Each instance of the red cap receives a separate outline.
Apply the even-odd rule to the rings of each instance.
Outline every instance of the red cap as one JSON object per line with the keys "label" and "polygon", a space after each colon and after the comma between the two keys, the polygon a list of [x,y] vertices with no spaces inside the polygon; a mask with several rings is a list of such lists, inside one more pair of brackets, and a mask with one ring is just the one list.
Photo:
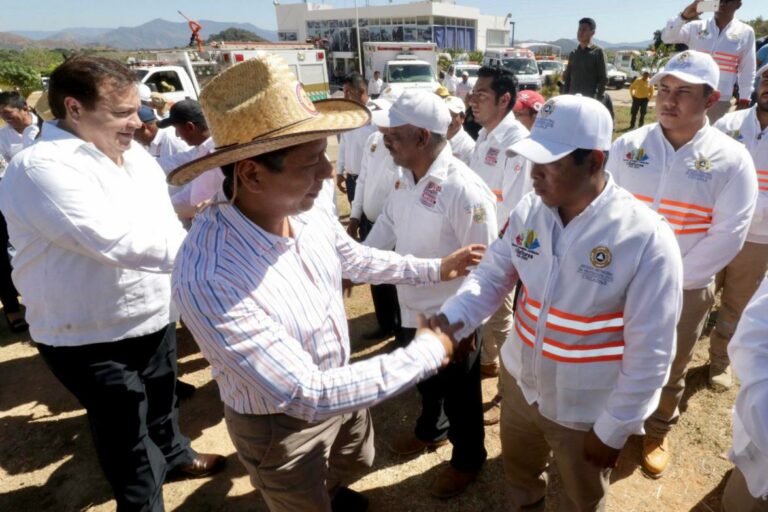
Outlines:
{"label": "red cap", "polygon": [[539,111],[546,101],[542,95],[537,92],[528,90],[518,92],[517,96],[517,100],[513,109],[515,111],[520,111],[526,108],[530,108],[537,112]]}

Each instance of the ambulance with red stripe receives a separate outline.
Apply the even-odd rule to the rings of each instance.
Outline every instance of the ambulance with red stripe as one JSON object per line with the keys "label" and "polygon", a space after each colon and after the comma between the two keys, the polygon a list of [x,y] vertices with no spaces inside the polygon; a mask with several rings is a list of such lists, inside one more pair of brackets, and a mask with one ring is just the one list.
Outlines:
{"label": "ambulance with red stripe", "polygon": [[757,181],[751,157],[744,146],[708,124],[699,130],[691,141],[676,151],[664,136],[661,125],[654,123],[628,133],[616,140],[611,149],[607,167],[619,185],[666,218],[674,231],[683,257],[685,290],[706,288],[714,280],[714,276],[734,258],[743,245],[754,207],[757,194]]}
{"label": "ambulance with red stripe", "polygon": [[744,144],[753,159],[756,168],[759,193],[755,210],[746,240],[750,242],[764,244],[768,243],[768,128],[762,130],[756,114],[756,106],[750,109],[737,111],[727,114],[717,122],[715,126],[738,142]]}
{"label": "ambulance with red stripe", "polygon": [[718,27],[713,17],[708,20],[696,20],[687,22],[679,15],[667,22],[661,36],[665,44],[685,44],[692,50],[703,52],[711,55],[720,69],[720,78],[718,89],[721,94],[721,102],[733,97],[734,85],[739,85],[739,98],[749,100],[753,90],[756,65],[755,54],[755,34],[750,26],[736,19],[732,20],[722,32]]}

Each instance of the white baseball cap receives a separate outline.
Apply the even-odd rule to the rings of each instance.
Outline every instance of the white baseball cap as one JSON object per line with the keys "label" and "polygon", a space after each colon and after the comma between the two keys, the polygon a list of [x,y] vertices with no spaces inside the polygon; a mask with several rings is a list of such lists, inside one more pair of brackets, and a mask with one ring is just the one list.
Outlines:
{"label": "white baseball cap", "polygon": [[147,85],[143,83],[139,83],[138,86],[140,98],[141,102],[147,103],[151,102],[151,95],[152,91]]}
{"label": "white baseball cap", "polygon": [[542,164],[550,163],[560,159],[577,149],[592,149],[606,151],[610,149],[612,141],[613,122],[607,108],[600,102],[594,99],[578,95],[561,95],[547,101],[540,109],[530,135],[526,138],[510,146],[510,150],[535,163]]}
{"label": "white baseball cap", "polygon": [[708,54],[692,50],[687,50],[676,55],[671,58],[660,72],[653,76],[649,84],[656,85],[665,77],[670,75],[691,84],[706,84],[716,90],[718,86],[720,75],[719,67],[712,57]]}
{"label": "white baseball cap", "polygon": [[372,122],[379,127],[392,128],[409,124],[442,135],[446,135],[451,119],[447,104],[438,96],[431,92],[423,90],[405,90],[389,109],[372,112]]}
{"label": "white baseball cap", "polygon": [[466,106],[461,98],[454,96],[447,96],[444,100],[448,107],[449,111],[453,114],[458,114],[466,112]]}

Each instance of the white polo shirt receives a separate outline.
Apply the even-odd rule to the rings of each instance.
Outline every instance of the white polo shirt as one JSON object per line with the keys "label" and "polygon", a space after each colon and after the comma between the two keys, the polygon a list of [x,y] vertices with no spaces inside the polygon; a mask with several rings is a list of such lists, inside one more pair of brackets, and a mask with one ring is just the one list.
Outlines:
{"label": "white polo shirt", "polygon": [[355,196],[351,208],[350,218],[361,219],[363,213],[369,221],[376,222],[391,192],[395,190],[395,184],[402,179],[403,168],[395,164],[389,152],[384,145],[382,132],[376,131],[370,135],[366,143],[366,149],[363,154],[360,173],[357,181]]}

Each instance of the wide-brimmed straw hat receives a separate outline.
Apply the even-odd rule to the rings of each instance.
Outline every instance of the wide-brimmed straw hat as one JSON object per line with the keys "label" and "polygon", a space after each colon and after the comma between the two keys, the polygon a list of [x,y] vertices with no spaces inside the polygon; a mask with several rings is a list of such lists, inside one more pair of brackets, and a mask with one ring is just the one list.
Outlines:
{"label": "wide-brimmed straw hat", "polygon": [[268,55],[243,62],[228,69],[209,82],[200,95],[200,100],[206,120],[217,149],[212,153],[179,167],[169,174],[167,181],[173,185],[184,185],[207,170],[269,152],[327,137],[366,125],[370,119],[370,113],[366,108],[354,102],[340,99],[312,102],[284,60],[278,56]]}

